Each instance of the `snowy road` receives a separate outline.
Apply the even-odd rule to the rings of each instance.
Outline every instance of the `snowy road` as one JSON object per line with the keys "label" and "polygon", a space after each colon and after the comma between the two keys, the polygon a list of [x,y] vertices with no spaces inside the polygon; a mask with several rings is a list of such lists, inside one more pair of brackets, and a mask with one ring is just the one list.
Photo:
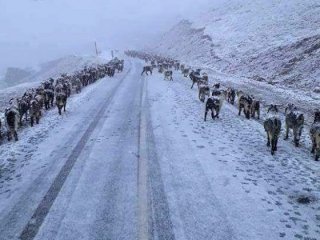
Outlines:
{"label": "snowy road", "polygon": [[[265,145],[265,134],[260,123],[237,116],[235,107],[224,104],[220,120],[203,122],[203,105],[197,99],[196,90],[190,90],[190,82],[176,73],[173,82],[163,81],[163,76],[156,73],[152,76],[140,77],[142,63],[133,61],[127,62],[125,71],[114,78],[100,80],[70,100],[67,113],[61,117],[51,110],[40,125],[32,129],[24,129],[19,142],[0,146],[0,217],[0,239],[48,240],[57,239],[65,240],[80,239],[165,239],[198,240],[221,239],[261,240],[280,239],[320,239],[320,164],[313,162],[308,151],[294,148],[290,142],[281,141],[276,156],[271,157]],[[314,201],[309,204],[299,204],[298,198],[305,195]]]}

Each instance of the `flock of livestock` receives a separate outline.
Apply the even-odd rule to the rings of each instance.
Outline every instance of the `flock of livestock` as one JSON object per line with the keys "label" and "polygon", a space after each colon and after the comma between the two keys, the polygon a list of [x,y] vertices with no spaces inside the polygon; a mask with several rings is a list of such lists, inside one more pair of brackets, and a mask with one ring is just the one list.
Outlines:
{"label": "flock of livestock", "polygon": [[[63,74],[55,80],[51,78],[41,83],[41,85],[36,88],[28,89],[20,98],[12,98],[9,102],[9,106],[5,109],[4,126],[4,131],[0,132],[1,139],[5,133],[9,142],[13,138],[18,142],[18,128],[23,125],[23,120],[27,121],[30,120],[31,128],[35,123],[39,124],[40,119],[43,114],[43,109],[48,110],[56,105],[58,109],[58,112],[61,116],[62,110],[66,111],[67,100],[71,96],[72,92],[80,93],[82,88],[106,76],[113,77],[116,71],[120,72],[123,71],[125,61],[115,58],[108,63],[95,66],[87,66],[71,75]],[[3,129],[2,124],[0,120],[0,129]]]}
{"label": "flock of livestock", "polygon": [[[208,112],[211,112],[212,119],[219,118],[219,114],[224,100],[225,100],[234,105],[237,97],[238,113],[239,117],[243,111],[243,113],[247,119],[254,118],[260,119],[261,104],[259,100],[255,99],[254,96],[246,94],[242,91],[238,91],[232,88],[222,89],[221,90],[220,83],[217,83],[212,86],[209,86],[208,76],[206,73],[202,73],[200,69],[193,70],[176,60],[135,51],[129,51],[125,53],[131,57],[139,58],[145,61],[148,65],[144,66],[142,73],[147,75],[156,70],[160,73],[164,74],[164,79],[173,81],[173,69],[182,73],[184,77],[189,77],[192,83],[191,88],[193,88],[196,84],[198,87],[198,96],[200,101],[205,102],[205,106],[204,121],[206,121]],[[277,149],[278,140],[280,136],[282,124],[279,115],[279,106],[272,104],[268,108],[266,118],[263,125],[267,135],[267,146],[271,148],[271,154],[273,155]],[[292,104],[288,104],[285,109],[285,141],[289,136],[289,131],[292,130],[294,139],[295,146],[298,148],[304,125],[304,114],[298,111],[297,107]],[[316,110],[314,113],[314,120],[310,130],[310,135],[312,143],[312,148],[311,152],[315,155],[315,160],[318,161],[320,156],[320,110]]]}

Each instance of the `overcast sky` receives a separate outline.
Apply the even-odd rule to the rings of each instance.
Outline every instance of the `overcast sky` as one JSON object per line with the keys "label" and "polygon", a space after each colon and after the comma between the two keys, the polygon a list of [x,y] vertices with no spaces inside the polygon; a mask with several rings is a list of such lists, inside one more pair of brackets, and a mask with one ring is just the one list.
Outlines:
{"label": "overcast sky", "polygon": [[94,51],[94,41],[97,41],[100,48],[111,48],[124,49],[141,47],[151,38],[155,38],[159,33],[168,29],[179,20],[196,15],[208,8],[210,0],[94,0],[0,0],[0,73],[8,66],[25,67],[70,54],[89,54]]}

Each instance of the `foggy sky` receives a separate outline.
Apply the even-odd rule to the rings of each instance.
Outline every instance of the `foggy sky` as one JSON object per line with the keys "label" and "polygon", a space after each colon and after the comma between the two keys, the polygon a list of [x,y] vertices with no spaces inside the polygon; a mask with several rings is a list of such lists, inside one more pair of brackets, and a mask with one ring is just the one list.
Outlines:
{"label": "foggy sky", "polygon": [[0,74],[7,66],[25,67],[70,54],[93,54],[95,40],[101,49],[117,49],[140,48],[151,39],[155,39],[159,33],[165,31],[178,21],[198,14],[208,7],[210,0],[0,0]]}

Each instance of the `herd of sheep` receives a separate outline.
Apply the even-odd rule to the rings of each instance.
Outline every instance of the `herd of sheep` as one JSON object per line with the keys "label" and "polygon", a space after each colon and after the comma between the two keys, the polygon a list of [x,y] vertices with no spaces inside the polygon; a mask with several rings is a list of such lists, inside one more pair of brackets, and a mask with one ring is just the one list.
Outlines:
{"label": "herd of sheep", "polygon": [[13,138],[18,142],[18,129],[29,121],[32,128],[35,124],[39,124],[40,119],[43,115],[43,110],[48,110],[56,105],[59,114],[61,115],[62,111],[66,111],[67,100],[71,96],[72,92],[80,93],[82,88],[91,84],[97,80],[108,76],[113,77],[116,71],[120,72],[123,71],[124,65],[124,61],[116,58],[107,63],[94,66],[86,66],[80,71],[78,71],[70,75],[66,74],[62,74],[59,78],[55,79],[51,78],[41,83],[41,85],[36,88],[28,89],[21,97],[13,98],[9,101],[9,105],[5,110],[3,122],[0,120],[0,130],[1,128],[0,136],[1,140],[6,135],[9,142]]}
{"label": "herd of sheep", "polygon": [[[138,58],[144,60],[148,65],[144,66],[142,74],[151,74],[156,68],[159,73],[163,73],[165,79],[173,80],[173,74],[172,70],[181,71],[181,73],[185,78],[189,77],[192,83],[191,88],[193,88],[195,84],[198,86],[198,96],[200,101],[205,102],[205,108],[204,121],[206,121],[208,112],[211,112],[212,119],[219,118],[219,114],[224,100],[226,100],[231,104],[235,104],[237,98],[238,111],[238,115],[244,114],[247,119],[254,118],[260,119],[261,104],[259,100],[255,99],[254,96],[246,94],[242,91],[231,88],[221,89],[220,83],[217,83],[212,86],[209,85],[208,76],[206,73],[202,73],[200,69],[193,70],[177,60],[135,51],[127,51],[126,54],[131,57]],[[267,109],[267,116],[263,123],[263,125],[267,135],[267,146],[271,148],[271,154],[273,155],[277,150],[277,146],[281,131],[282,123],[279,114],[279,106],[275,104],[270,104]],[[288,139],[290,129],[293,133],[294,141],[295,146],[298,148],[305,121],[304,114],[298,111],[297,107],[293,104],[288,104],[285,108],[285,139]],[[310,128],[310,136],[312,144],[312,148],[311,152],[315,155],[315,160],[318,161],[320,156],[320,110],[315,110],[314,115],[313,123]]]}

